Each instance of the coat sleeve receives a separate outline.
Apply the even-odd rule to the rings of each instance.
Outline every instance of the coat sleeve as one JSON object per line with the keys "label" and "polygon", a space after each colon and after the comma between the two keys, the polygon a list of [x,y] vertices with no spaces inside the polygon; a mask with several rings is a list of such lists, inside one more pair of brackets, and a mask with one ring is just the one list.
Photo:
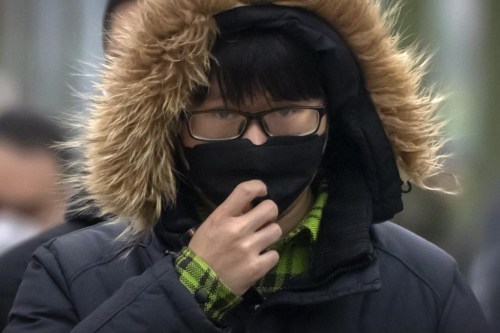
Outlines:
{"label": "coat sleeve", "polygon": [[108,299],[86,317],[81,319],[73,305],[71,293],[56,257],[49,249],[43,247],[37,251],[27,270],[12,309],[5,333],[18,332],[56,333],[61,332],[87,333],[94,332],[210,332],[219,333],[224,331],[213,325],[207,318],[200,307],[186,289],[179,282],[170,257],[166,257],[153,265],[140,275],[129,279]]}
{"label": "coat sleeve", "polygon": [[491,331],[478,302],[475,296],[460,273],[455,269],[453,282],[440,322],[438,332],[443,333],[489,333]]}

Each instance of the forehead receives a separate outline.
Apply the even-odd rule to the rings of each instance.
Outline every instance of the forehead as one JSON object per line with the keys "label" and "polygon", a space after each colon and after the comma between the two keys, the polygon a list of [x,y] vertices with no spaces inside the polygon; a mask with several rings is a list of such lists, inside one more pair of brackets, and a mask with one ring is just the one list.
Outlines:
{"label": "forehead", "polygon": [[254,96],[246,96],[238,106],[224,99],[219,85],[216,80],[211,80],[207,95],[200,105],[196,106],[196,110],[204,110],[218,108],[240,109],[241,110],[258,111],[271,108],[294,105],[315,105],[323,103],[324,98],[312,98],[296,100],[290,100],[286,99],[280,100],[273,99],[269,94],[264,91],[254,93]]}

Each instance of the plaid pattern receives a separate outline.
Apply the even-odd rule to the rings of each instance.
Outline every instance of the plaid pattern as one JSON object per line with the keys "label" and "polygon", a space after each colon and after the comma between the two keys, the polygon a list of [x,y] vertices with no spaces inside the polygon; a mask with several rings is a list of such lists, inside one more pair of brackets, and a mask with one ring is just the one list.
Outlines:
{"label": "plaid pattern", "polygon": [[190,293],[194,295],[201,290],[206,296],[206,300],[202,305],[204,312],[211,318],[216,321],[220,321],[225,313],[241,302],[242,298],[232,293],[231,290],[220,281],[215,273],[206,263],[187,248],[185,247],[181,252],[175,263],[175,268],[180,275],[179,278],[181,283],[188,289]]}
{"label": "plaid pattern", "polygon": [[312,245],[316,240],[322,215],[322,210],[326,202],[327,196],[326,191],[321,191],[316,200],[313,206],[302,222],[284,238],[270,248],[277,250],[280,255],[280,259],[277,265],[270,271],[254,286],[264,297],[270,293],[274,293],[282,289],[288,283],[290,279],[306,271],[309,263],[312,249]]}
{"label": "plaid pattern", "polygon": [[[279,251],[280,259],[277,265],[263,278],[254,286],[264,297],[268,294],[279,291],[292,278],[306,271],[311,253],[312,245],[316,240],[322,215],[322,210],[326,202],[327,196],[326,189],[322,188],[313,206],[301,223],[284,238],[270,248]],[[206,292],[207,300],[202,306],[208,317],[217,322],[221,320],[227,312],[242,301],[241,297],[233,294],[229,288],[219,281],[214,271],[199,257],[185,247],[181,252],[175,263],[175,268],[180,277],[180,281],[194,296],[201,288]]]}

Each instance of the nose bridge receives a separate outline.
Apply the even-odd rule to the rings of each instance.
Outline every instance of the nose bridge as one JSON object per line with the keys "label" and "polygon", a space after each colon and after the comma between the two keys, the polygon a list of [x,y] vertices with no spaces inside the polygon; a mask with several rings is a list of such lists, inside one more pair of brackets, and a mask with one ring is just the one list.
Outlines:
{"label": "nose bridge", "polygon": [[262,126],[263,126],[259,118],[257,117],[248,117],[247,119],[248,123],[244,133],[243,134],[243,138],[247,138],[248,139],[255,145],[260,145],[266,142],[268,137]]}

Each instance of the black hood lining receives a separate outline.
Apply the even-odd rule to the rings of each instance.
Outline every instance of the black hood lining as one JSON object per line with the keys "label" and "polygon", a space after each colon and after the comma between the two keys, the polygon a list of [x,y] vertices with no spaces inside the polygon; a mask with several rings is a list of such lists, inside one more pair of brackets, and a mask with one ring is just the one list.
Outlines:
{"label": "black hood lining", "polygon": [[[381,121],[365,87],[363,78],[356,60],[345,43],[332,27],[312,13],[303,9],[271,5],[240,6],[218,14],[215,18],[221,35],[252,28],[277,29],[291,35],[302,43],[318,52],[322,62],[329,113],[329,137],[325,155],[325,161],[329,192],[328,201],[324,209],[322,222],[315,251],[314,274],[318,279],[328,276],[331,272],[341,266],[371,258],[373,252],[369,232],[370,224],[384,221],[391,218],[402,209],[401,190],[401,182],[396,164],[395,157]],[[166,208],[157,229],[164,236],[170,239],[167,243],[174,246],[171,234],[181,234],[199,221],[193,214],[195,210],[192,205],[188,203],[182,193],[187,190],[180,189],[176,207]],[[186,185],[180,180],[181,187]]]}

